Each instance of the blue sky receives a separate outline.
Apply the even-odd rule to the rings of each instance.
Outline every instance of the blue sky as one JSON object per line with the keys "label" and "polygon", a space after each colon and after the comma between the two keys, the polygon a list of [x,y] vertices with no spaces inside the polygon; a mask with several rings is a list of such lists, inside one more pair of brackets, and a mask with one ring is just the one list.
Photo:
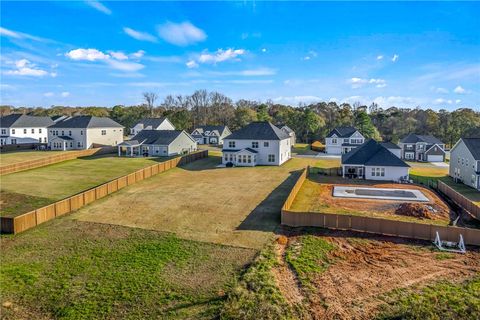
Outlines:
{"label": "blue sky", "polygon": [[354,2],[143,2],[107,1],[9,2],[2,1],[0,38],[1,44],[1,104],[40,106],[61,105],[83,106],[92,105],[140,104],[142,91],[155,91],[162,97],[168,94],[188,94],[197,89],[217,90],[235,99],[243,98],[297,105],[301,102],[324,101],[376,103],[382,106],[447,108],[470,107],[479,110],[480,98],[480,2],[372,2],[368,3]]}

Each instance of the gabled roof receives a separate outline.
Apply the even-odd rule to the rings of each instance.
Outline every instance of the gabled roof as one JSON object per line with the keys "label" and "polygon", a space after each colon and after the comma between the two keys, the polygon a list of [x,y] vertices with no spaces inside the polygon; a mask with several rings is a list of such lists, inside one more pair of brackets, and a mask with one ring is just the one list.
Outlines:
{"label": "gabled roof", "polygon": [[242,128],[233,132],[233,133],[229,135],[224,139],[249,140],[279,140],[290,139],[289,135],[271,123],[266,121],[259,121],[257,122],[253,122]]}
{"label": "gabled roof", "polygon": [[294,133],[294,131],[289,127],[285,124],[281,123],[283,124],[277,124],[276,126],[281,129],[285,131],[287,134]]}
{"label": "gabled roof", "polygon": [[111,119],[107,117],[83,116],[73,116],[75,117],[68,118],[64,120],[61,120],[52,125],[50,128],[123,128],[123,126]]}
{"label": "gabled roof", "polygon": [[143,124],[144,128],[145,127],[151,126],[154,129],[158,127],[165,121],[166,121],[170,122],[167,117],[163,117],[159,118],[144,118],[135,123],[133,127],[134,127],[140,124]]}
{"label": "gabled roof", "polygon": [[429,144],[444,144],[444,143],[435,137],[430,135],[419,135],[412,133],[409,134],[400,141],[402,143],[413,143],[423,142]]}
{"label": "gabled roof", "polygon": [[359,165],[372,166],[383,166],[406,167],[410,166],[400,159],[379,143],[372,139],[369,139],[362,145],[346,154],[342,155],[342,165],[349,164],[353,165],[355,164]]}
{"label": "gabled roof", "polygon": [[380,142],[381,145],[388,149],[401,149],[398,145],[393,143],[394,142],[389,141],[387,142]]}
{"label": "gabled roof", "polygon": [[0,126],[6,128],[22,128],[43,127],[47,127],[55,123],[50,117],[36,116],[32,116],[21,114],[11,114],[0,118]]}
{"label": "gabled roof", "polygon": [[347,138],[351,136],[357,131],[359,131],[357,129],[351,126],[347,126],[345,127],[337,127],[332,130],[326,137],[329,138],[333,136],[334,134],[338,137],[341,138]]}
{"label": "gabled roof", "polygon": [[207,125],[203,126],[199,126],[197,127],[192,131],[197,131],[203,135],[204,133],[208,131],[208,132],[217,131],[219,135],[222,135],[227,126],[221,125]]}
{"label": "gabled roof", "polygon": [[177,137],[184,133],[188,135],[191,138],[187,133],[181,130],[142,130],[129,141],[135,141],[140,142],[140,144],[166,145],[168,145],[174,141]]}
{"label": "gabled roof", "polygon": [[480,160],[480,138],[461,138],[470,152],[474,158],[476,160]]}

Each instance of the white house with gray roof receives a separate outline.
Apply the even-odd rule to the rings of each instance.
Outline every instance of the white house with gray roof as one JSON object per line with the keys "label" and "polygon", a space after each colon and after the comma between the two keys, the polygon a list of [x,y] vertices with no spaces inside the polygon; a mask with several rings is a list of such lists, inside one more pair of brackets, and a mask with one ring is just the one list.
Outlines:
{"label": "white house with gray roof", "polygon": [[291,158],[291,137],[286,133],[271,123],[265,121],[263,122],[253,122],[246,126],[234,132],[225,138],[222,151],[222,162],[224,165],[243,166],[269,165],[280,165]]}
{"label": "white house with gray roof", "polygon": [[457,182],[461,182],[480,191],[480,138],[461,138],[453,147],[450,152],[449,175]]}
{"label": "white house with gray roof", "polygon": [[9,114],[11,115],[4,116],[0,118],[0,144],[3,145],[10,144],[41,143],[48,143],[48,136],[47,127],[55,123],[50,117],[33,116],[21,114]]}
{"label": "white house with gray roof", "polygon": [[399,143],[401,149],[401,153],[402,159],[411,161],[432,162],[445,162],[445,144],[441,141],[435,137],[430,135],[419,135],[411,133],[402,139]]}
{"label": "white house with gray roof", "polygon": [[170,156],[189,153],[197,150],[197,142],[186,132],[182,130],[142,130],[130,140],[118,144],[118,156],[141,157],[149,157]]}
{"label": "white house with gray roof", "polygon": [[348,178],[355,178],[371,180],[398,181],[408,180],[409,174],[409,165],[395,155],[380,143],[372,139],[369,139],[362,145],[348,153],[342,155],[341,164],[343,177]]}
{"label": "white house with gray roof", "polygon": [[145,130],[174,130],[176,129],[174,125],[170,122],[168,118],[164,117],[160,117],[162,118],[146,118],[142,119],[135,123],[135,124],[130,130],[131,135],[135,135],[139,133],[140,131]]}
{"label": "white house with gray roof", "polygon": [[53,150],[75,150],[88,149],[97,146],[116,146],[123,141],[123,133],[124,127],[110,118],[105,117],[85,116],[74,116],[59,121],[52,125],[48,129],[48,145]]}
{"label": "white house with gray roof", "polygon": [[196,140],[198,144],[210,144],[223,145],[224,138],[232,133],[227,126],[219,125],[218,126],[212,125],[208,125],[204,126],[199,126],[194,129],[191,135]]}
{"label": "white house with gray roof", "polygon": [[335,155],[339,155],[347,153],[364,143],[365,139],[364,136],[355,128],[350,126],[348,127],[338,127],[334,129],[326,136],[325,143],[325,150],[327,154]]}

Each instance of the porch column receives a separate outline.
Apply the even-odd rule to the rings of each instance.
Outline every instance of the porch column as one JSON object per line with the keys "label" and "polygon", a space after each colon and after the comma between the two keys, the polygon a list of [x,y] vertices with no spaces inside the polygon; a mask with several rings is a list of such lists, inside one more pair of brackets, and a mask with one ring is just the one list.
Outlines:
{"label": "porch column", "polygon": [[345,178],[345,166],[342,166],[342,178]]}
{"label": "porch column", "polygon": [[117,146],[118,151],[118,155],[120,158],[121,154],[121,147],[119,146]]}
{"label": "porch column", "polygon": [[130,151],[131,155],[132,158],[134,155],[133,145],[132,147],[131,145],[130,149],[131,153]]}
{"label": "porch column", "polygon": [[66,151],[66,142],[62,140],[63,150],[64,151]]}

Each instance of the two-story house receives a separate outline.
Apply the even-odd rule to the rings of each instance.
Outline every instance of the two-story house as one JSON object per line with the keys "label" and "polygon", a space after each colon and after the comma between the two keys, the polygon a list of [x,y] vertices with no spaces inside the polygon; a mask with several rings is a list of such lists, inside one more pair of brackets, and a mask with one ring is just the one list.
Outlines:
{"label": "two-story house", "polygon": [[41,143],[48,143],[48,138],[47,127],[55,123],[50,117],[32,116],[21,114],[11,114],[0,118],[0,144],[3,145],[10,144]]}
{"label": "two-story house", "polygon": [[123,126],[111,119],[106,117],[84,116],[75,116],[57,122],[48,128],[48,142],[50,149],[55,150],[71,150],[88,149],[94,146],[116,146],[123,141]]}
{"label": "two-story house", "polygon": [[361,145],[366,141],[364,137],[356,128],[349,126],[351,127],[338,127],[334,129],[326,136],[325,143],[325,150],[327,154],[338,155],[344,154],[349,152],[357,147]]}
{"label": "two-story house", "polygon": [[456,182],[461,182],[480,191],[480,138],[461,138],[450,151],[449,174]]}
{"label": "two-story house", "polygon": [[175,126],[171,123],[167,117],[162,117],[160,118],[146,118],[142,119],[135,123],[135,124],[130,130],[131,135],[135,135],[139,133],[140,131],[145,130],[176,130]]}
{"label": "two-story house", "polygon": [[435,162],[445,162],[445,144],[441,141],[435,137],[430,135],[418,135],[412,133],[402,139],[399,143],[401,150],[401,158],[408,161]]}
{"label": "two-story house", "polygon": [[198,144],[211,144],[222,145],[225,137],[231,134],[230,129],[226,126],[219,126],[207,125],[205,126],[199,126],[194,129],[191,135],[196,140]]}
{"label": "two-story house", "polygon": [[293,129],[292,129],[285,124],[278,124],[277,127],[279,128],[290,136],[291,140],[291,145],[294,146],[296,142],[296,135]]}
{"label": "two-story house", "polygon": [[280,129],[271,123],[266,121],[254,122],[234,132],[225,138],[222,153],[222,163],[227,166],[245,166],[268,165],[280,165],[291,158],[291,143],[290,136]]}

